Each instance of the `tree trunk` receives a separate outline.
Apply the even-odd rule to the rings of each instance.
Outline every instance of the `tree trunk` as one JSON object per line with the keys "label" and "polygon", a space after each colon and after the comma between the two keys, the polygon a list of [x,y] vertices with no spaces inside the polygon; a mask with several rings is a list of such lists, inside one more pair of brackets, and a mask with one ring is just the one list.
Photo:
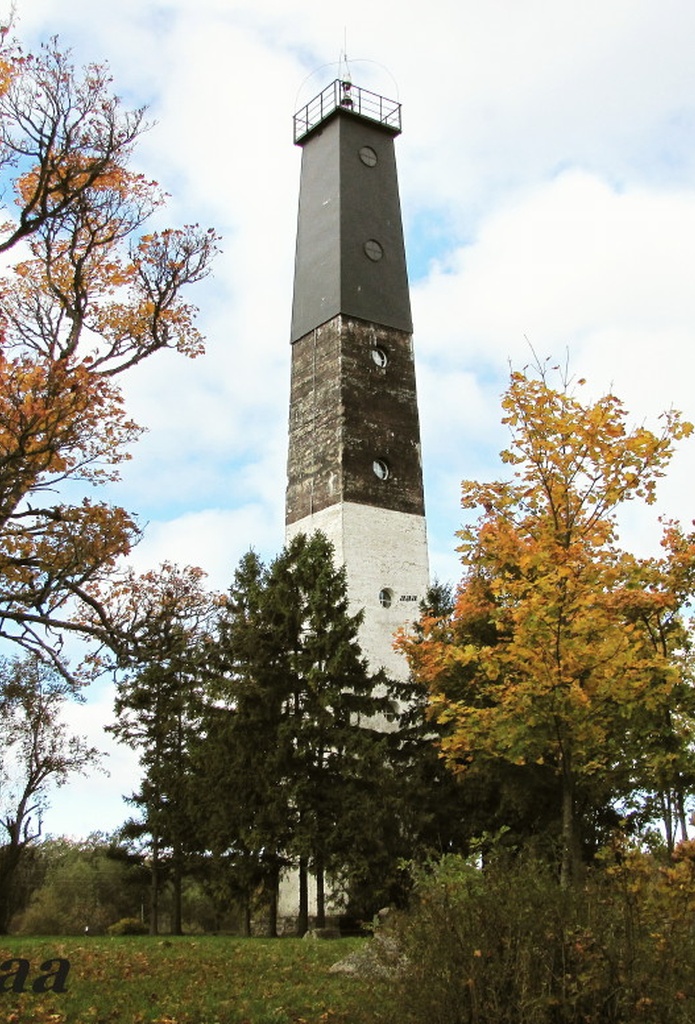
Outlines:
{"label": "tree trunk", "polygon": [[183,881],[182,858],[180,848],[175,848],[174,852],[173,869],[173,900],[171,933],[174,935],[182,935],[182,889]]}
{"label": "tree trunk", "polygon": [[570,760],[566,751],[563,757],[562,786],[562,810],[561,843],[562,847],[560,881],[562,886],[566,888],[572,885],[576,880],[579,870],[578,839],[576,825],[574,790],[574,779]]}
{"label": "tree trunk", "polygon": [[685,808],[685,800],[683,790],[679,789],[676,794],[676,799],[678,812],[678,816],[681,832],[681,838],[684,842],[688,841],[688,833],[687,820]]}
{"label": "tree trunk", "polygon": [[0,849],[0,934],[7,935],[10,921],[14,910],[13,891],[13,881],[21,858],[22,848],[14,842]]}
{"label": "tree trunk", "polygon": [[317,861],[315,873],[316,879],[316,893],[317,909],[316,926],[319,928],[325,928],[326,923],[325,908],[325,878],[323,865],[321,861]]}
{"label": "tree trunk", "polygon": [[150,896],[150,917],[149,934],[155,937],[158,933],[159,917],[159,849],[158,838],[153,835],[152,850]]}
{"label": "tree trunk", "polygon": [[268,876],[268,895],[269,899],[268,906],[268,937],[277,937],[278,907],[279,869],[277,864],[274,864]]}
{"label": "tree trunk", "polygon": [[299,903],[296,933],[301,938],[308,931],[308,913],[309,909],[308,904],[308,875],[306,858],[300,858],[298,872],[299,894]]}
{"label": "tree trunk", "polygon": [[251,895],[246,893],[242,901],[242,935],[245,937],[250,937],[252,928]]}
{"label": "tree trunk", "polygon": [[673,851],[674,845],[673,811],[672,809],[670,792],[662,791],[658,793],[658,799],[660,806],[662,822],[663,823],[667,850],[670,855]]}

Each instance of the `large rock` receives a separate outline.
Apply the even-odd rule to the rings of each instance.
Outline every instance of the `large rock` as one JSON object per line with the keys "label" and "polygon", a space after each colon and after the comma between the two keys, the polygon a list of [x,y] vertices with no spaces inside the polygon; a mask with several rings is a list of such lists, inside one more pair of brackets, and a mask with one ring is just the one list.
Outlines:
{"label": "large rock", "polygon": [[329,968],[330,973],[342,974],[362,978],[383,978],[392,977],[398,973],[405,967],[406,959],[401,953],[396,940],[390,936],[374,936],[371,940],[366,940],[363,946]]}

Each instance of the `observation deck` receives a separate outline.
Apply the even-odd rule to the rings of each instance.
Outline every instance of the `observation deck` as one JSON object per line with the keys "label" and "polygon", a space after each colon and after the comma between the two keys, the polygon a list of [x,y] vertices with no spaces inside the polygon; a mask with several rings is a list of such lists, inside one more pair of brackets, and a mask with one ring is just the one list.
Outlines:
{"label": "observation deck", "polygon": [[303,107],[294,116],[294,142],[299,145],[316,128],[337,111],[353,114],[384,127],[394,136],[401,133],[401,104],[371,91],[353,85],[350,81],[336,79]]}

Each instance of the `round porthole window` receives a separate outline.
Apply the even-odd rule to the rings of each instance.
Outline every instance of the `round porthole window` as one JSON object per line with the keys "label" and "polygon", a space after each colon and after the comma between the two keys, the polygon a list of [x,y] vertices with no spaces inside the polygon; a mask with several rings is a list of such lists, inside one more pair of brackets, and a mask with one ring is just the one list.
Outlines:
{"label": "round porthole window", "polygon": [[378,368],[385,368],[388,362],[388,355],[385,349],[380,346],[376,346],[371,349],[371,358]]}
{"label": "round porthole window", "polygon": [[376,262],[382,259],[383,255],[383,248],[379,242],[374,239],[369,239],[364,244],[364,251],[368,258],[373,261]]}
{"label": "round porthole window", "polygon": [[387,588],[383,588],[379,593],[379,601],[380,605],[384,608],[388,608],[391,606],[393,598],[393,592]]}
{"label": "round porthole window", "polygon": [[362,163],[369,167],[373,167],[377,164],[378,160],[377,154],[373,148],[369,146],[362,146],[359,151],[359,156]]}
{"label": "round porthole window", "polygon": [[388,463],[382,459],[375,459],[372,465],[373,471],[377,478],[383,481],[389,478],[390,472]]}

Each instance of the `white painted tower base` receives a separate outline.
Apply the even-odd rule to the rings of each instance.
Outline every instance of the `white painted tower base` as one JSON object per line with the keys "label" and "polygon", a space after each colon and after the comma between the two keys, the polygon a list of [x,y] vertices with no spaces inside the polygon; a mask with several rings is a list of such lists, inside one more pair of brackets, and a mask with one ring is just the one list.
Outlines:
{"label": "white painted tower base", "polygon": [[[382,667],[389,678],[399,681],[407,679],[408,667],[404,656],[393,648],[393,638],[399,628],[410,625],[419,616],[419,606],[429,588],[429,576],[425,519],[421,516],[351,503],[331,506],[288,526],[286,530],[286,544],[301,533],[323,532],[334,546],[336,565],[346,565],[350,610],[353,615],[364,608],[364,617],[359,636],[360,646],[372,673]],[[298,893],[298,873],[291,868],[282,876],[279,889],[278,918],[292,920],[296,912]],[[310,875],[309,900],[310,915],[316,912],[315,881]],[[326,910],[330,914],[338,910],[330,902]]]}
{"label": "white painted tower base", "polygon": [[429,583],[426,525],[424,517],[383,508],[341,502],[286,526],[286,542],[301,532],[308,535],[321,530],[334,545],[336,565],[346,565],[350,610],[353,615],[364,608],[364,619],[359,636],[361,648],[373,673],[382,667],[389,677],[398,680],[407,679],[408,669],[404,657],[393,648],[393,638],[398,629],[411,623],[419,617],[419,605],[426,595]]}

